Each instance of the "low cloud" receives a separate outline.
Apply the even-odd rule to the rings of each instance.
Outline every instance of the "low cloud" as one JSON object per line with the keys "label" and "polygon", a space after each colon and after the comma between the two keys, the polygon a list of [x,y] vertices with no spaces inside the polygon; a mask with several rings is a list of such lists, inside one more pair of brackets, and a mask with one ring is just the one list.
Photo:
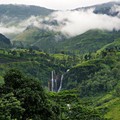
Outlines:
{"label": "low cloud", "polygon": [[52,15],[54,17],[52,18],[56,20],[60,23],[64,22],[64,24],[59,24],[62,26],[60,27],[59,25],[59,27],[63,33],[66,33],[72,36],[76,35],[81,34],[91,29],[97,29],[106,30],[110,30],[110,31],[114,29],[119,30],[120,28],[120,19],[117,17],[113,17],[103,14],[105,15],[101,14],[97,14],[93,13],[94,9],[88,9],[90,10],[71,11],[57,12]]}
{"label": "low cloud", "polygon": [[23,28],[19,28],[19,29],[14,26],[9,27],[1,26],[0,27],[0,33],[5,34],[14,34],[12,33],[17,34],[23,31],[25,29]]}
{"label": "low cloud", "polygon": [[120,6],[118,5],[114,5],[110,10],[109,12],[112,14],[117,14],[117,15],[120,19]]}
{"label": "low cloud", "polygon": [[[18,24],[17,21],[12,21],[11,23],[13,24],[9,24],[6,26],[5,24],[1,23],[0,26],[0,32],[3,33],[17,33],[21,32],[27,28],[29,26],[33,26],[37,27],[41,29],[47,29],[56,31],[60,31],[64,34],[66,34],[70,36],[74,36],[80,34],[81,34],[91,29],[96,29],[107,30],[111,31],[114,29],[119,30],[120,28],[120,19],[118,16],[114,16],[114,17],[104,14],[96,14],[92,11],[94,11],[94,8],[86,10],[82,10],[76,11],[78,10],[70,11],[59,11],[55,12],[52,14],[43,18],[40,17],[42,16],[32,16],[29,18],[22,21],[19,20]],[[119,6],[115,6],[111,8],[110,12],[116,12],[120,13],[120,8]]]}

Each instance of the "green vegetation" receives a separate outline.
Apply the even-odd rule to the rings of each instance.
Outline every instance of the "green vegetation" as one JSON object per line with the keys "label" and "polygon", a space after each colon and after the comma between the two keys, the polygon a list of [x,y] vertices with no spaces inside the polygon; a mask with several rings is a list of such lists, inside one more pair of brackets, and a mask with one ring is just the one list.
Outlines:
{"label": "green vegetation", "polygon": [[32,79],[28,77],[23,76],[22,73],[16,70],[10,70],[4,77],[5,84],[0,88],[0,96],[1,96],[0,101],[0,119],[7,120],[15,119],[24,120],[28,119],[39,120],[54,120],[58,119],[59,120],[59,117],[53,109],[55,106],[57,110],[57,106],[53,105],[52,103],[48,101],[47,96],[44,91],[39,81],[37,80]]}
{"label": "green vegetation", "polygon": [[76,51],[78,53],[83,54],[91,52],[95,52],[96,51],[108,44],[114,42],[114,40],[120,38],[120,31],[114,31],[112,32],[100,30],[90,30],[86,32],[81,35],[76,36],[64,41],[60,43],[61,44],[57,46],[61,49],[62,49],[70,51],[73,50],[71,51]]}
{"label": "green vegetation", "polygon": [[[9,33],[6,35],[12,38],[11,41],[6,37],[0,33],[0,120],[120,120],[120,30],[116,31],[114,28],[113,31],[99,30],[98,29],[90,30],[80,35],[72,37],[65,35],[60,32],[45,28],[38,28],[30,23],[22,33],[18,34],[15,31],[13,34]],[[42,24],[46,26],[58,27],[59,23],[56,19],[52,20],[47,20],[45,17],[55,11],[44,8],[32,6],[16,5],[0,5],[0,11],[1,23],[7,28],[11,28],[11,26],[15,26],[19,28],[18,29],[23,27],[24,21],[27,21],[35,19]],[[119,5],[119,3],[110,2],[106,4],[95,6],[94,13],[97,14],[106,14],[110,16],[117,16],[119,12],[110,12],[111,8],[115,5]],[[56,87],[63,88],[58,92],[54,92],[58,88]],[[86,11],[90,7],[84,8]],[[53,87],[53,92],[49,90]],[[64,25],[61,21],[60,26]],[[68,19],[65,20],[65,24]],[[53,78],[51,81],[51,77]]]}
{"label": "green vegetation", "polygon": [[0,75],[2,75],[3,76],[5,72],[6,71],[12,68],[16,68],[22,71],[27,75],[31,75],[31,77],[34,77],[41,80],[44,85],[47,86],[48,81],[51,77],[51,71],[54,70],[58,73],[64,72],[66,69],[64,65],[64,63],[62,59],[60,60],[57,59],[51,55],[44,53],[40,51],[38,51],[31,49],[27,50],[23,49],[14,50],[15,49],[11,50],[7,50],[9,51],[1,50],[0,59]]}
{"label": "green vegetation", "polygon": [[91,120],[96,120],[96,119],[100,120],[104,120],[103,116],[96,110],[94,109],[90,109],[89,107],[82,105],[76,91],[66,91],[58,93],[46,93],[38,80],[32,79],[23,75],[20,71],[12,69],[8,71],[4,77],[5,84],[0,87],[0,97],[1,95],[0,102],[0,119],[3,120],[12,120],[10,119],[16,120],[14,119],[21,120],[31,119],[34,120],[74,120],[84,120],[82,119]]}
{"label": "green vegetation", "polygon": [[13,40],[13,46],[23,48],[27,48],[31,47],[35,49],[40,49],[46,51],[50,53],[50,52],[53,53],[57,52],[57,48],[55,47],[58,43],[60,41],[66,38],[64,37],[66,36],[62,35],[62,33],[49,30],[36,28],[37,27],[28,27],[24,32],[16,36]]}
{"label": "green vegetation", "polygon": [[[44,116],[49,117],[45,115],[47,114],[51,115],[50,119],[60,119],[64,120],[81,119],[91,120],[96,119],[100,120],[107,119],[119,120],[119,110],[120,84],[119,80],[120,76],[120,71],[119,73],[120,67],[119,56],[120,54],[119,49],[101,49],[97,52],[93,54],[86,54],[82,56],[70,54],[66,52],[62,51],[58,54],[48,54],[43,52],[39,50],[34,50],[31,48],[29,49],[18,49],[4,50],[0,50],[0,60],[1,64],[0,67],[0,71],[1,78],[0,76],[1,97],[0,101],[2,106],[0,106],[1,109],[0,114],[1,119],[16,119],[24,117],[25,113],[25,118],[32,119],[45,119]],[[46,88],[46,93],[43,89],[45,96],[45,105],[36,101],[39,92],[34,91],[33,87],[37,86],[38,83],[47,88],[48,81],[51,79],[51,71],[54,70],[60,74],[64,74],[63,85],[63,91],[57,93],[49,92]],[[47,109],[47,113],[40,115],[39,112],[38,104],[42,104],[41,107],[46,106],[44,109]],[[31,99],[38,105],[34,106],[30,105],[34,103],[27,103],[27,106],[23,104],[22,100],[26,98],[28,102]],[[11,68],[16,68],[23,72],[27,76],[23,76],[18,70],[17,72],[13,70],[9,71],[4,78],[4,74]],[[38,110],[38,114],[32,110]],[[28,107],[30,111],[27,110],[28,113],[25,112]],[[116,114],[113,115],[112,112],[114,110]],[[6,111],[6,114],[3,114],[3,111]],[[12,111],[16,111],[14,115]],[[64,91],[65,88],[68,91]],[[53,108],[49,107],[53,105]],[[25,97],[27,93],[27,98]],[[66,70],[69,69],[69,71]]]}
{"label": "green vegetation", "polygon": [[[30,47],[28,46],[24,49],[25,46],[18,46],[18,48],[7,49],[0,49],[0,96],[1,94],[0,103],[0,119],[4,119],[9,120],[13,119],[52,120],[91,120],[102,120],[106,119],[119,120],[120,108],[120,80],[120,56],[119,39],[120,41],[119,31],[108,32],[106,31],[92,30],[87,32],[80,36],[77,36],[76,39],[71,38],[69,43],[67,44],[68,40],[54,43],[55,38],[48,46],[44,47],[50,39],[47,42],[46,36],[52,35],[53,37],[57,33],[43,31],[39,31],[39,29],[35,28],[28,28],[25,32],[24,36],[18,36],[18,38],[22,38],[24,42],[26,41],[31,44],[35,39],[39,40],[42,36],[44,39],[42,49],[47,49],[53,45],[55,48],[50,48],[51,50],[49,54],[45,52],[34,46]],[[63,80],[62,89],[63,90],[57,93],[48,91],[48,82],[51,78],[51,73],[54,69],[58,75],[64,75]],[[72,46],[78,42],[85,48]],[[60,45],[65,49],[61,50]],[[95,43],[99,45],[95,47]],[[15,69],[19,69],[19,71],[13,70]],[[29,36],[24,39],[26,35]],[[56,46],[59,49],[55,49]],[[38,43],[36,45],[40,46]]]}
{"label": "green vegetation", "polygon": [[42,30],[34,27],[30,27],[27,29],[22,33],[16,36],[13,40],[14,46],[25,48],[23,47],[31,47],[35,49],[40,49],[44,51],[46,51],[50,53],[56,53],[62,51],[66,53],[72,53],[83,54],[95,52],[100,49],[105,47],[106,46],[119,46],[120,31],[112,31],[112,32],[100,30],[90,30],[86,32],[81,35],[76,36],[68,39],[66,39],[64,35],[63,36],[60,32],[56,32],[48,30]]}
{"label": "green vegetation", "polygon": [[4,84],[4,80],[2,76],[0,76],[0,84]]}
{"label": "green vegetation", "polygon": [[100,58],[87,61],[80,64],[71,68],[69,72],[66,75],[64,79],[65,79],[64,85],[65,89],[67,86],[67,89],[78,88],[82,97],[83,96],[95,95],[99,93],[109,92],[113,90],[119,83],[120,74],[119,73],[119,69],[120,63],[118,57],[117,58],[116,54],[112,56],[109,56],[109,54],[103,58]]}

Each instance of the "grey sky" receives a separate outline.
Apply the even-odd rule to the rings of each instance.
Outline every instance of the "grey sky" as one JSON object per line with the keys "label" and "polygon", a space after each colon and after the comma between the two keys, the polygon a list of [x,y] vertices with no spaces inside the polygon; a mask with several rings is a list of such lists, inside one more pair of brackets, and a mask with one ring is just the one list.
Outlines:
{"label": "grey sky", "polygon": [[88,6],[96,4],[97,4],[113,1],[120,1],[120,0],[0,0],[0,4],[24,4],[31,5],[35,5],[48,8],[53,9],[65,10],[66,9],[71,9],[79,7]]}

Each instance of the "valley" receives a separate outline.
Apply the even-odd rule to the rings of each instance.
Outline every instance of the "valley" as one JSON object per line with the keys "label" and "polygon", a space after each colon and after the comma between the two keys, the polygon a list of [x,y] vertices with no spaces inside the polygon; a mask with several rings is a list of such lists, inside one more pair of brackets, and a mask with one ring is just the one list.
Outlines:
{"label": "valley", "polygon": [[[78,8],[65,12],[43,8],[41,7],[21,5],[0,5],[0,70],[0,119],[3,120],[119,120],[120,118],[120,31],[119,26],[120,18],[119,19],[120,10],[119,12],[120,2],[111,2],[103,4],[89,7]],[[67,26],[78,25],[71,17],[71,22],[68,16],[64,20],[63,13],[67,16],[67,12],[72,16],[73,12],[77,15],[82,16],[82,14],[86,15],[86,10],[88,14],[102,18],[108,22],[106,18],[112,19],[108,27],[97,27],[92,24],[92,26],[81,31],[75,29],[76,33],[73,35],[74,32]],[[88,10],[94,7],[94,11],[90,11]],[[113,21],[117,21],[116,22],[113,27]],[[100,25],[103,26],[103,20]],[[15,13],[14,10],[18,10]],[[80,24],[80,29],[82,29]]]}

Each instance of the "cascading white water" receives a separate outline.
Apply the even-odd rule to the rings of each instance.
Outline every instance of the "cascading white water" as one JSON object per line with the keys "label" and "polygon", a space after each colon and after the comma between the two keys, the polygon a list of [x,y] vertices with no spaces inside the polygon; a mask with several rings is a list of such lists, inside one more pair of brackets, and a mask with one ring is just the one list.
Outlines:
{"label": "cascading white water", "polygon": [[54,71],[52,71],[52,75],[51,84],[51,91],[54,91]]}
{"label": "cascading white water", "polygon": [[63,80],[64,74],[60,75],[62,76],[55,74],[55,71],[52,71],[51,73],[51,77],[52,77],[50,82],[50,86],[49,87],[50,91],[55,92],[60,92],[62,88],[63,82]]}
{"label": "cascading white water", "polygon": [[64,75],[62,75],[61,78],[60,85],[58,91],[59,92],[61,90],[62,86],[63,79]]}

